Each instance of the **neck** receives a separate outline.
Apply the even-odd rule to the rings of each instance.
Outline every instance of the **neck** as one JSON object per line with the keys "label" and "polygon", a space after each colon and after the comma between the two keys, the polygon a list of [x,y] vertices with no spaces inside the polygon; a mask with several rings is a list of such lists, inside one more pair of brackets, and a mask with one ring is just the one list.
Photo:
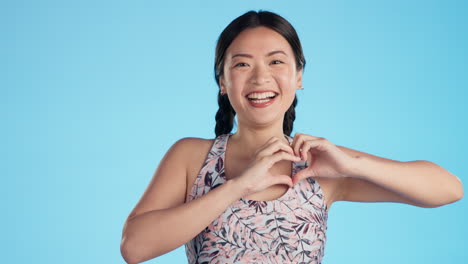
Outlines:
{"label": "neck", "polygon": [[239,124],[237,131],[231,136],[229,141],[231,146],[235,146],[236,149],[240,150],[250,156],[246,156],[245,158],[249,158],[261,147],[269,140],[273,137],[277,137],[284,142],[289,145],[289,141],[285,137],[283,131],[282,122],[278,122],[278,123],[272,126],[264,127],[254,127],[256,128],[241,125],[243,124]]}

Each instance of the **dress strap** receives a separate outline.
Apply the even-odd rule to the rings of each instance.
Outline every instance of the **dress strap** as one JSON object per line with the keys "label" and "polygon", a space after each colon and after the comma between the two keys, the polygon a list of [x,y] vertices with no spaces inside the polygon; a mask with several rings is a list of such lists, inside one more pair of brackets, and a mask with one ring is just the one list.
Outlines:
{"label": "dress strap", "polygon": [[230,135],[233,135],[230,133],[226,134],[223,134],[216,137],[212,146],[209,152],[207,159],[211,160],[223,156],[224,153],[226,149],[226,146],[227,140]]}
{"label": "dress strap", "polygon": [[190,196],[189,194],[188,201],[189,201],[201,196],[220,184],[222,184],[222,179],[220,174],[225,172],[219,169],[223,167],[224,151],[225,153],[227,139],[230,134],[223,134],[216,137],[202,166],[196,178],[194,183],[191,187]]}

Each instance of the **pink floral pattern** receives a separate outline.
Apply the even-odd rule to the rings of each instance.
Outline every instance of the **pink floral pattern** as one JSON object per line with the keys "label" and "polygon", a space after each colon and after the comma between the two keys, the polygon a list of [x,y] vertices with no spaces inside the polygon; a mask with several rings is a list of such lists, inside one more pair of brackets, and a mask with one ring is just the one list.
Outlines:
{"label": "pink floral pattern", "polygon": [[[288,190],[282,197],[271,201],[257,201],[241,198],[229,206],[226,211],[217,218],[199,234],[185,245],[187,257],[190,264],[224,263],[321,263],[326,242],[326,236],[328,212],[320,186],[313,178],[307,178]],[[224,173],[224,155],[227,141],[232,134],[225,134],[217,137],[199,173],[188,197],[189,201],[199,197],[222,184],[226,181]],[[292,173],[293,175],[307,165],[303,162],[293,162]],[[291,143],[293,138],[286,136]]]}

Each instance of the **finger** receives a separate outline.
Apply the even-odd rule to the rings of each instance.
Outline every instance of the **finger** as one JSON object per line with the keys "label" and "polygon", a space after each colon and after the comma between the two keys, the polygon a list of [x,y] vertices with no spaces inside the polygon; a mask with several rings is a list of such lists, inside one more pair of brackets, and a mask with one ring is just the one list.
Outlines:
{"label": "finger", "polygon": [[310,169],[304,169],[298,172],[294,175],[291,177],[294,184],[295,186],[295,184],[303,179],[310,177],[313,177],[314,175],[313,171]]}
{"label": "finger", "polygon": [[311,139],[305,140],[303,141],[301,146],[300,147],[301,157],[303,161],[307,161],[309,152],[313,153],[317,152],[314,150],[319,150],[319,147],[322,145],[323,141],[321,138],[316,138],[318,139]]}
{"label": "finger", "polygon": [[308,154],[311,149],[312,148],[316,146],[318,142],[313,140],[306,140],[308,141],[304,141],[301,148],[301,152],[302,160],[307,160],[308,158]]}
{"label": "finger", "polygon": [[297,173],[291,177],[292,183],[293,181],[293,186],[297,184],[301,179],[302,181],[301,175],[297,175],[299,174]]}
{"label": "finger", "polygon": [[297,133],[294,135],[293,142],[291,144],[292,147],[295,155],[300,156],[299,149],[300,145],[298,143],[303,134],[299,133]]}
{"label": "finger", "polygon": [[301,157],[302,160],[305,160],[307,157],[307,155],[304,155],[303,146],[304,142],[307,140],[309,140],[314,137],[307,135],[303,134],[299,134],[293,146],[293,149],[296,155],[300,157]]}
{"label": "finger", "polygon": [[278,152],[268,157],[269,167],[273,166],[276,163],[281,160],[286,160],[293,161],[297,162],[300,161],[300,158],[296,156],[289,153],[283,152]]}
{"label": "finger", "polygon": [[267,146],[263,149],[258,152],[259,155],[262,156],[268,156],[273,154],[281,150],[291,154],[291,155],[295,155],[294,154],[292,147],[278,139],[270,142],[270,145]]}
{"label": "finger", "polygon": [[[300,146],[303,144],[303,141],[308,140],[320,139],[319,137],[308,135],[300,133],[296,133],[293,140],[292,145],[294,152],[297,156],[301,156],[301,151],[299,150],[303,147]],[[307,157],[306,155],[305,157],[301,157],[304,159],[308,158]]]}
{"label": "finger", "polygon": [[291,178],[293,185],[293,186],[297,184],[301,179],[299,178],[297,174],[295,176],[294,174]]}
{"label": "finger", "polygon": [[291,147],[283,143],[276,142],[264,149],[259,152],[258,151],[258,156],[263,157],[270,156],[276,153],[280,152],[284,152],[294,155],[294,153]]}
{"label": "finger", "polygon": [[272,185],[279,184],[284,184],[289,186],[290,187],[294,186],[293,185],[293,181],[291,177],[287,175],[277,175],[275,176],[274,176],[272,181]]}
{"label": "finger", "polygon": [[[304,143],[306,140],[307,139],[303,136],[300,136],[296,142],[296,144],[294,146],[294,150],[297,155],[297,156],[301,158],[301,160],[306,160],[304,159],[308,156],[306,155],[304,155]],[[306,151],[305,153],[307,153]]]}
{"label": "finger", "polygon": [[[294,152],[292,148],[288,143],[282,141],[278,141],[273,144],[273,151],[275,151],[271,154],[273,154],[281,150],[282,150],[286,152],[292,154],[290,155],[294,155]],[[276,148],[276,152],[275,150]]]}

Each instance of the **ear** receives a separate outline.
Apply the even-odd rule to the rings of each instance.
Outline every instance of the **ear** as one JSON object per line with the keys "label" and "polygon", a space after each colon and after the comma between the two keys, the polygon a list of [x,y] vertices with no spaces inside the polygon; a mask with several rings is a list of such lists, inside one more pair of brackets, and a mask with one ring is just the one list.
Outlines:
{"label": "ear", "polygon": [[219,79],[220,92],[223,92],[221,93],[226,94],[226,92],[225,81],[223,76],[220,76]]}
{"label": "ear", "polygon": [[302,89],[302,74],[303,70],[301,69],[297,72],[296,77],[296,88],[297,90]]}

